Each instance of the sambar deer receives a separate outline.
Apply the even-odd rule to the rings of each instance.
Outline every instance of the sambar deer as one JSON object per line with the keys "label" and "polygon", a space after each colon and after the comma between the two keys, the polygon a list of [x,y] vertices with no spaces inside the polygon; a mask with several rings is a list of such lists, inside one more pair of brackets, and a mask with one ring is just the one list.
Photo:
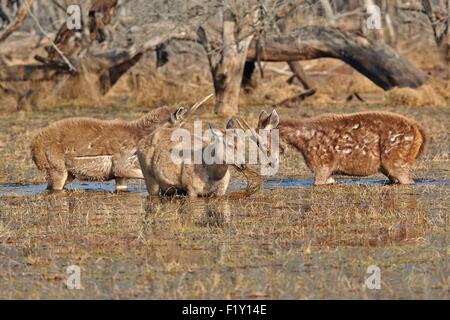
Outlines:
{"label": "sambar deer", "polygon": [[92,180],[103,181],[115,179],[117,191],[127,190],[126,180],[129,178],[144,179],[135,154],[138,142],[159,127],[166,127],[178,123],[186,112],[185,108],[167,107],[161,107],[149,112],[138,120],[129,122],[120,120],[102,120],[91,118],[69,118],[58,121],[43,129],[35,138],[31,147],[33,160],[39,170],[43,170],[47,173],[48,190],[62,190],[66,184],[76,178],[80,180]]}
{"label": "sambar deer", "polygon": [[279,127],[281,139],[301,152],[309,169],[315,174],[315,185],[331,184],[335,182],[331,175],[336,174],[359,176],[366,176],[380,172],[387,176],[392,183],[409,184],[414,184],[410,171],[415,161],[426,150],[427,137],[422,127],[415,121],[398,114],[385,112],[363,112],[350,114],[327,114],[308,119],[281,119]]}
{"label": "sambar deer", "polygon": [[[225,159],[228,145],[226,141],[221,140],[219,143],[224,143],[223,152],[217,152],[217,157],[215,163],[209,163],[203,159],[201,164],[196,164],[191,161],[174,161],[173,154],[173,150],[181,150],[179,141],[173,141],[174,131],[178,129],[170,128],[159,128],[139,143],[137,153],[140,165],[144,176],[147,189],[150,195],[157,195],[161,194],[170,195],[180,193],[185,193],[188,197],[207,196],[221,196],[225,195],[230,179],[230,167],[234,165],[243,166],[244,164],[228,163]],[[266,130],[269,132],[277,127],[279,120],[278,113],[274,112],[258,122],[258,129]],[[251,130],[253,139],[264,154],[270,154],[269,146],[265,143],[261,143],[262,139],[255,130]],[[237,121],[231,118],[226,125],[226,129],[246,129]],[[206,149],[211,147],[212,143],[209,139],[202,139],[201,154],[203,155]],[[216,130],[214,135],[223,137],[226,132]],[[271,158],[278,162],[278,158],[272,155]],[[230,147],[236,148],[237,144]]]}

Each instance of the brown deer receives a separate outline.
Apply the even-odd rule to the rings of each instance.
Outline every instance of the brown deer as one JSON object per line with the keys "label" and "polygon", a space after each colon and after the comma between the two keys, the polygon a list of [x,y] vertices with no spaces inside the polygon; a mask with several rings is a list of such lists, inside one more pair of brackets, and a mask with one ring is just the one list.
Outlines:
{"label": "brown deer", "polygon": [[308,119],[281,119],[279,127],[281,139],[301,152],[309,169],[315,174],[315,185],[330,184],[335,182],[331,175],[338,174],[360,176],[366,176],[380,172],[386,175],[392,183],[409,184],[414,184],[410,171],[416,159],[423,154],[426,148],[427,137],[423,129],[418,123],[399,114],[384,112],[364,112],[344,115],[328,114]]}
{"label": "brown deer", "polygon": [[[221,196],[225,195],[230,179],[230,173],[229,168],[233,165],[224,161],[219,161],[208,164],[203,160],[201,164],[196,164],[182,160],[178,163],[173,161],[173,150],[179,149],[179,142],[172,139],[175,128],[159,128],[139,143],[137,154],[142,171],[144,176],[147,189],[150,195],[157,195],[161,193],[168,195],[176,193],[186,193],[189,197],[206,196]],[[258,129],[271,130],[276,128],[278,124],[279,118],[277,113],[274,112],[270,115],[265,114],[258,123]],[[252,130],[254,137],[258,146],[265,154],[269,154],[268,146],[258,142],[262,140],[254,130]],[[225,127],[228,129],[235,129],[241,127],[234,119],[230,119]],[[211,146],[211,142],[207,139],[202,139],[202,153]],[[226,151],[222,154],[217,153],[217,156],[224,160]],[[219,132],[218,136],[223,136],[225,132]],[[238,166],[243,167],[242,162]],[[226,150],[227,146],[223,147]]]}
{"label": "brown deer", "polygon": [[184,108],[162,107],[149,112],[139,119],[131,122],[116,120],[100,120],[92,118],[69,118],[55,122],[40,132],[34,140],[31,147],[33,160],[40,171],[45,170],[47,175],[48,189],[53,190],[62,190],[66,184],[76,178],[80,180],[98,180],[102,181],[116,179],[116,190],[127,190],[126,178],[144,179],[135,154],[138,142],[157,128],[169,126],[181,121],[186,111]]}

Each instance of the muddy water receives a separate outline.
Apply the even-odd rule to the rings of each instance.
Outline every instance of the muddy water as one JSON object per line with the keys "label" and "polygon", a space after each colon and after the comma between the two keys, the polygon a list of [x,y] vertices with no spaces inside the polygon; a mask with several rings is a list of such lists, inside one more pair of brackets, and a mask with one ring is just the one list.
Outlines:
{"label": "muddy water", "polygon": [[[383,179],[341,179],[339,187],[311,188],[312,180],[290,179],[276,179],[265,182],[263,190],[247,198],[194,199],[147,196],[143,184],[131,186],[131,192],[113,194],[114,183],[76,183],[69,186],[70,192],[47,193],[44,185],[25,186],[1,185],[0,212],[0,298],[204,298],[263,298],[286,299],[313,298],[448,298],[449,190],[449,181],[436,179],[418,180],[416,186],[386,186]],[[69,290],[66,285],[67,269],[70,265],[80,266],[82,290]],[[368,267],[374,265],[381,269],[381,290],[370,290],[365,284]],[[234,184],[232,190],[243,190],[243,185]]]}
{"label": "muddy water", "polygon": [[[25,196],[34,195],[48,192],[45,184],[30,185],[14,184],[0,184],[0,196],[16,195]],[[313,187],[314,183],[313,179],[297,179],[288,178],[284,179],[270,179],[264,182],[262,186],[262,191],[275,189],[298,188],[306,188]],[[67,191],[102,192],[115,192],[115,183],[111,181],[107,182],[77,182],[69,184],[66,188]],[[342,179],[336,179],[338,185],[359,186],[382,186],[390,184],[389,180],[385,179],[359,178],[344,178]],[[444,179],[415,179],[415,185],[434,186],[450,186],[450,180]],[[145,186],[142,184],[130,184],[128,192],[146,193]],[[229,191],[239,191],[245,188],[245,183],[231,183]]]}

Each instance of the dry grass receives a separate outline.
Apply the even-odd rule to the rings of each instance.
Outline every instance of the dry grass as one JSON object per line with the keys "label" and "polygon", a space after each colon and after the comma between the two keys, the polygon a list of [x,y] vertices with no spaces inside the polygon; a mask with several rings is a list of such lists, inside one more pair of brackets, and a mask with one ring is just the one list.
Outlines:
{"label": "dry grass", "polygon": [[[30,102],[32,110],[44,110],[58,108],[62,106],[96,108],[116,106],[121,108],[150,107],[166,104],[170,105],[191,103],[213,91],[210,75],[203,57],[185,55],[181,58],[175,58],[167,65],[156,71],[151,54],[135,66],[104,96],[99,95],[99,86],[97,77],[89,74],[84,74],[78,78],[61,78],[57,85],[50,83],[18,83],[13,85],[23,92],[33,88],[35,90]],[[385,93],[369,80],[342,62],[334,59],[324,59],[301,62],[317,94],[302,102],[290,103],[289,107],[300,108],[308,108],[332,106],[337,107],[345,107],[349,103],[346,98],[357,92],[369,104],[379,104],[385,106],[409,106],[414,107],[443,106],[447,104],[450,98],[450,81],[439,79],[444,76],[445,67],[440,61],[439,52],[425,45],[412,52],[406,52],[405,56],[418,66],[433,74],[432,79],[418,89],[397,88]],[[269,63],[264,65],[264,80],[257,69],[254,74],[259,86],[249,94],[241,94],[240,105],[245,106],[250,105],[273,106],[299,93],[301,89],[298,83],[288,85],[289,71],[285,63]],[[0,93],[0,110],[11,111],[16,108],[16,98]],[[349,104],[361,104],[357,101],[353,101]],[[275,68],[282,72],[273,72]]]}
{"label": "dry grass", "polygon": [[[449,290],[448,273],[448,235],[450,198],[447,186],[419,185],[412,187],[384,186],[338,186],[330,187],[286,189],[267,189],[245,198],[236,196],[219,199],[152,198],[139,191],[122,194],[74,191],[49,194],[44,192],[25,196],[1,195],[0,201],[0,298],[150,298],[154,299],[257,298],[284,299],[335,298],[428,298],[447,299]],[[53,108],[41,111],[1,114],[0,149],[0,182],[5,183],[43,183],[43,175],[36,170],[29,156],[28,144],[38,129],[59,118],[88,115],[103,118],[135,119],[144,112],[144,108],[109,108],[106,115],[103,108]],[[428,129],[431,138],[429,154],[419,161],[415,173],[416,177],[449,179],[449,108],[430,107],[424,108],[389,106],[382,109],[400,112],[416,119]],[[311,178],[310,173],[298,153],[290,149],[283,159],[278,177]],[[335,111],[343,112],[380,109],[379,105],[359,105],[340,107],[318,105],[301,111],[306,116]],[[374,292],[365,288],[366,267],[377,264],[382,270],[382,289]],[[66,269],[70,265],[81,266],[82,290],[70,290],[65,287]],[[226,122],[226,118],[218,118],[212,113],[211,106],[205,106],[197,116],[220,127]],[[253,125],[256,121],[260,107],[244,107],[241,114]],[[283,108],[278,111],[283,116],[299,116],[299,109]],[[235,171],[232,178],[234,188],[244,179]]]}
{"label": "dry grass", "polygon": [[447,89],[448,85],[449,84],[445,82],[431,81],[429,83],[425,84],[420,87],[416,89],[408,88],[395,88],[391,90],[386,93],[386,103],[390,105],[403,106],[419,107],[436,106],[444,106],[447,104],[448,94]]}
{"label": "dry grass", "polygon": [[[162,298],[168,299],[241,298],[301,299],[318,298],[447,298],[449,288],[446,258],[448,216],[446,209],[449,204],[448,192],[441,187],[426,188],[358,187],[349,186],[330,189],[295,189],[281,193],[277,190],[255,195],[248,199],[202,199],[194,200],[149,198],[139,193],[115,194],[73,192],[56,195],[38,195],[26,198],[9,197],[2,200],[2,221],[6,221],[12,231],[1,237],[0,292],[2,298]],[[382,291],[370,291],[365,288],[366,267],[377,264],[382,270]],[[68,290],[64,284],[66,266],[80,265],[83,290]]]}
{"label": "dry grass", "polygon": [[[246,197],[236,193],[236,188],[244,183],[242,175],[233,171],[231,196],[220,199],[151,198],[144,193],[142,181],[133,183],[138,191],[119,194],[87,191],[68,191],[60,193],[34,192],[28,195],[0,195],[0,298],[70,298],[235,299],[388,298],[400,299],[425,298],[449,299],[448,263],[449,185],[417,185],[412,187],[340,185],[320,188],[266,189]],[[195,64],[188,61],[188,65],[168,66],[156,72],[151,66],[138,65],[104,97],[97,96],[95,80],[66,82],[56,89],[44,84],[33,111],[13,112],[16,102],[10,97],[0,97],[0,187],[17,183],[26,185],[44,183],[44,176],[33,165],[29,152],[29,143],[40,128],[64,117],[88,116],[106,119],[136,119],[149,109],[161,105],[189,105],[213,91],[206,70],[195,69]],[[450,140],[449,81],[433,80],[418,89],[395,89],[387,94],[340,62],[326,59],[302,63],[318,91],[316,95],[301,102],[277,109],[283,117],[311,117],[322,113],[379,110],[398,112],[415,119],[426,128],[430,137],[430,147],[427,155],[419,160],[414,173],[417,178],[450,179],[449,152]],[[252,93],[240,95],[241,116],[255,126],[261,108],[268,109],[299,92],[299,86],[286,84],[287,76],[266,71],[266,79],[259,79],[259,85]],[[312,178],[299,153],[290,148],[283,157],[277,178]],[[68,265],[80,265],[83,290],[68,290],[64,284]],[[382,289],[374,292],[365,288],[366,270],[371,264],[381,267]],[[213,102],[209,102],[195,117],[223,128],[227,118],[213,115]],[[345,99],[356,92],[367,102]],[[414,54],[413,61],[427,63]],[[191,79],[185,78],[185,73],[197,75]],[[275,68],[284,68],[285,64],[274,64]]]}

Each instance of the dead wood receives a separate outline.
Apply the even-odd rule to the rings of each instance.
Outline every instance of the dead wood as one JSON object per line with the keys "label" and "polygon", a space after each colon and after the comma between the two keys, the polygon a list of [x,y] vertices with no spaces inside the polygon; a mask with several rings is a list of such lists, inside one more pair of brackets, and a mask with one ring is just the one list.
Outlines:
{"label": "dead wood", "polygon": [[266,40],[264,51],[257,55],[255,45],[251,45],[247,53],[247,60],[254,60],[258,58],[264,61],[278,62],[283,61],[308,60],[320,58],[333,58],[341,60],[351,66],[386,91],[395,87],[420,87],[428,78],[425,73],[400,56],[395,50],[380,42],[373,42],[359,35],[342,31],[333,27],[309,26],[293,30],[287,35],[274,36]]}
{"label": "dead wood", "polygon": [[25,20],[28,15],[29,9],[31,7],[33,0],[24,0],[20,6],[18,10],[15,18],[7,27],[4,31],[0,32],[0,43],[4,41],[24,24]]}

